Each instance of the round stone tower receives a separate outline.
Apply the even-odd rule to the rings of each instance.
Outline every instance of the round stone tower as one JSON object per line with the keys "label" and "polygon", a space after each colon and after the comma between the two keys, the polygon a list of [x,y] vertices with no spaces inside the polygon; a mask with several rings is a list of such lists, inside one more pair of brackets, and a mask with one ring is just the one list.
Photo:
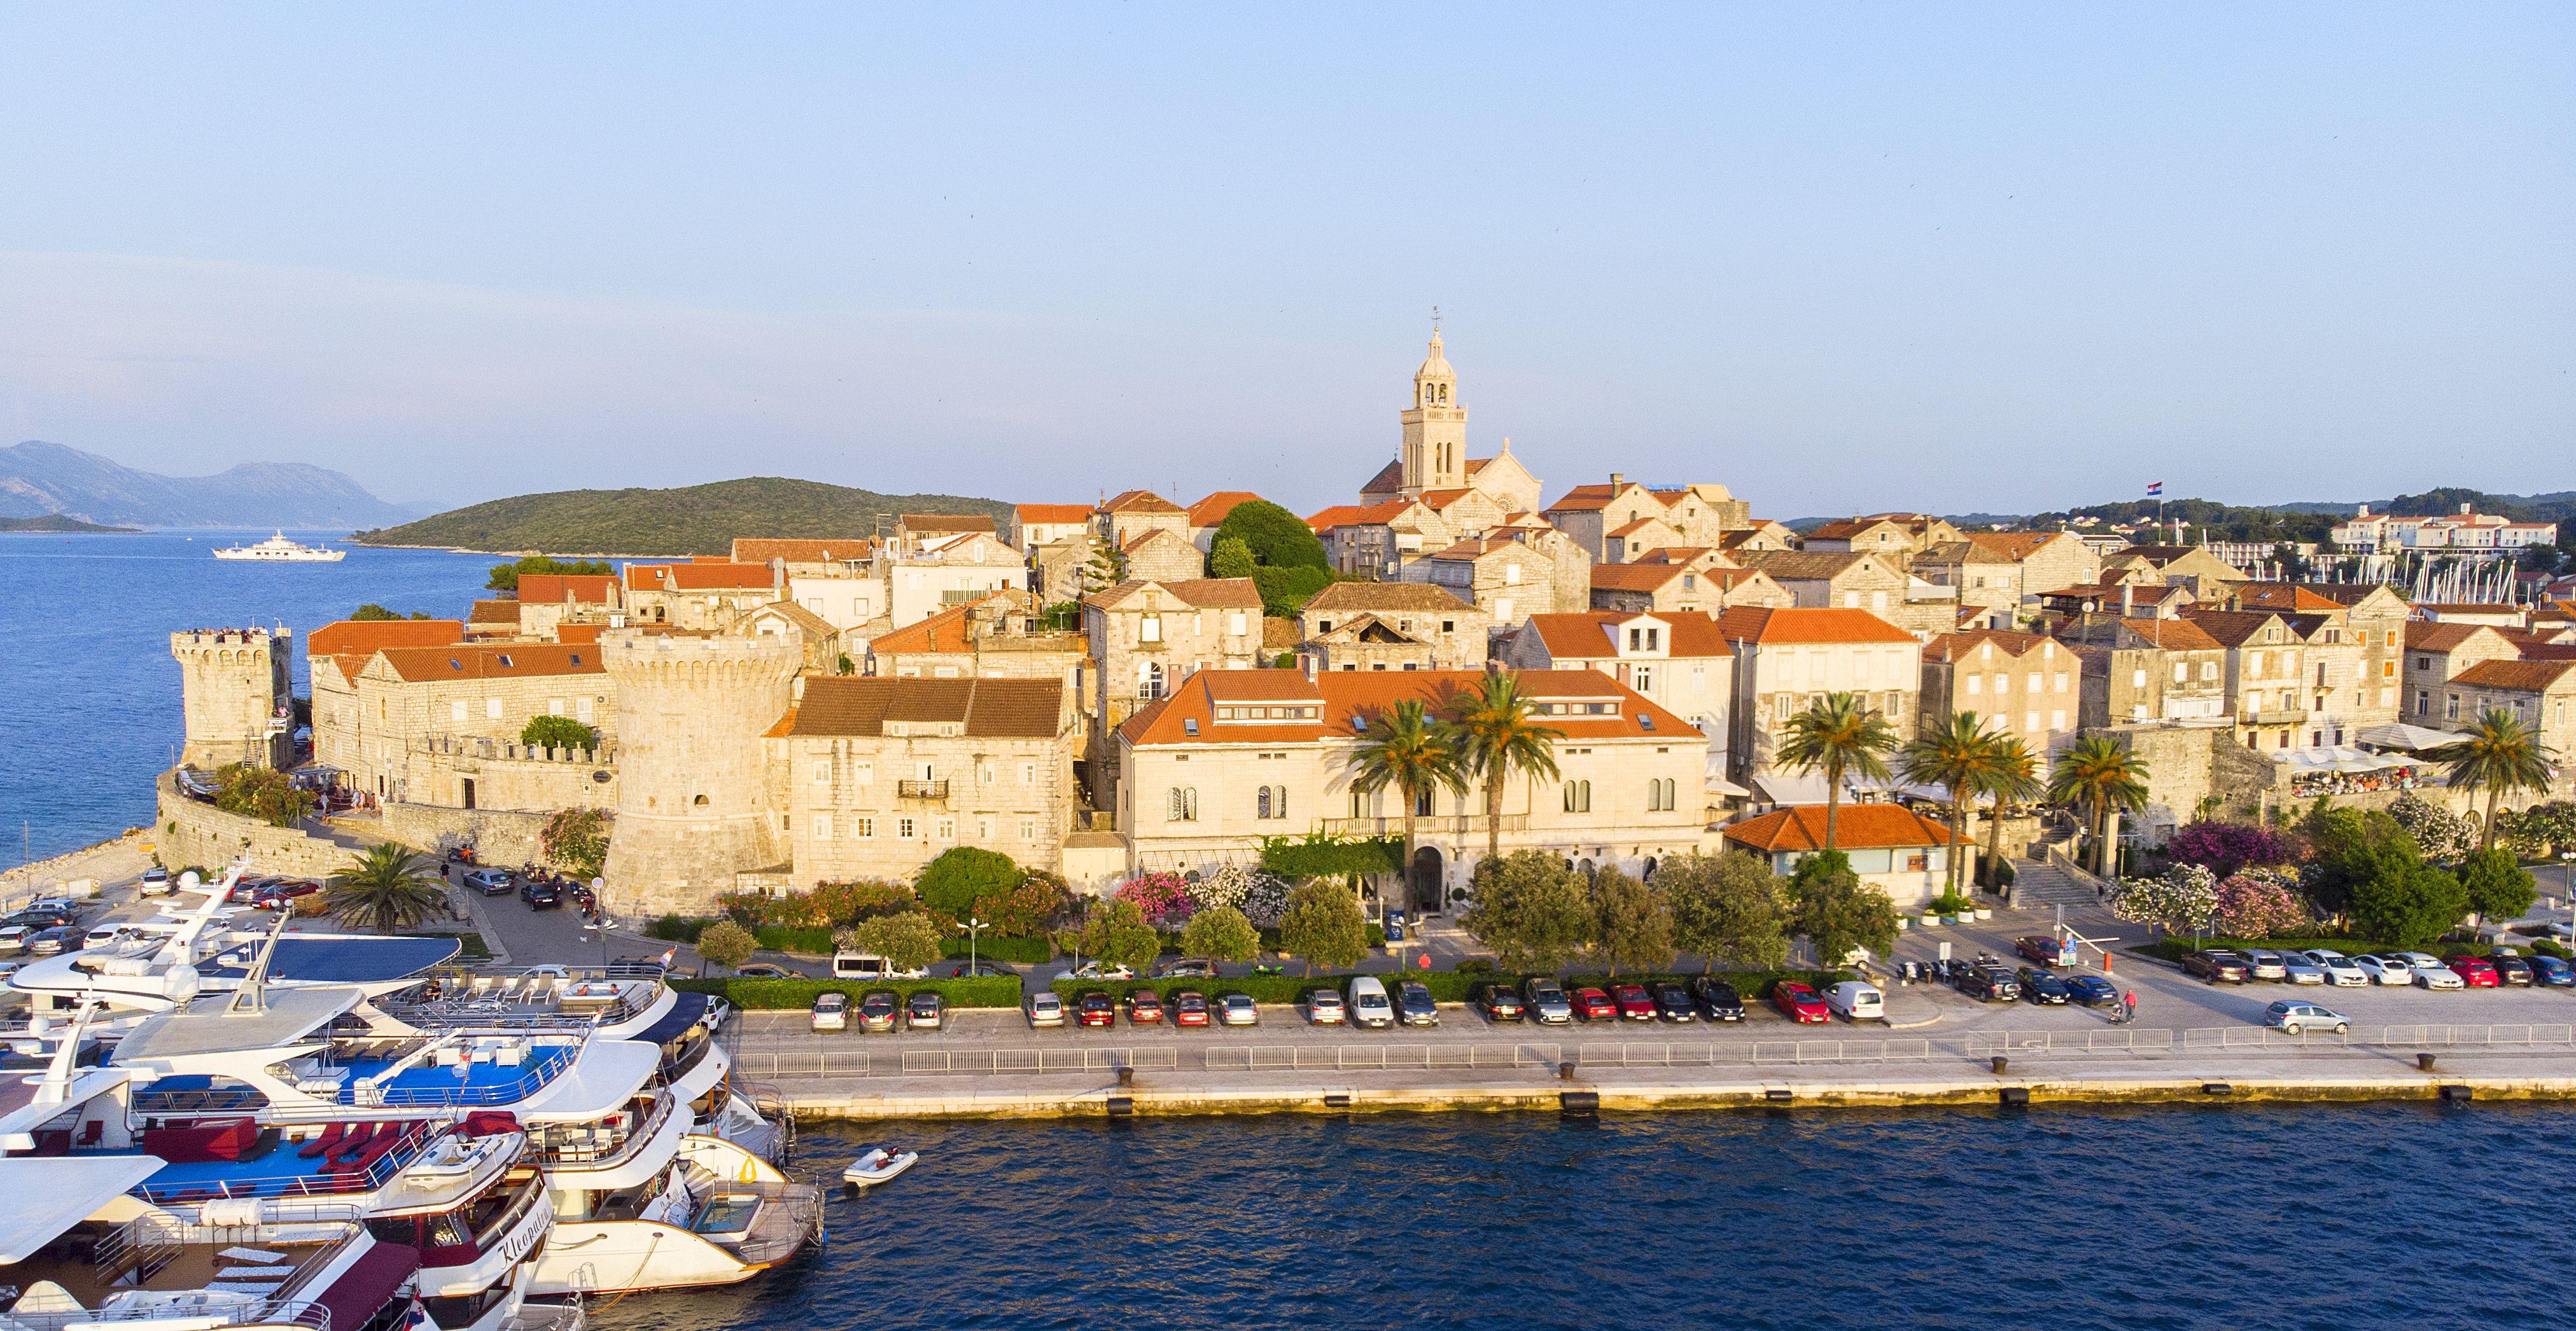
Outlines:
{"label": "round stone tower", "polygon": [[734,890],[735,873],[776,866],[787,858],[786,842],[770,792],[762,735],[785,714],[802,655],[795,640],[774,636],[731,637],[659,636],[613,629],[600,637],[600,661],[617,688],[619,804],[604,875],[607,911],[618,915],[712,914],[718,895]]}
{"label": "round stone tower", "polygon": [[234,763],[281,767],[291,765],[293,727],[291,681],[293,638],[290,631],[249,628],[188,630],[171,633],[171,650],[182,670],[185,739],[181,764],[211,769]]}

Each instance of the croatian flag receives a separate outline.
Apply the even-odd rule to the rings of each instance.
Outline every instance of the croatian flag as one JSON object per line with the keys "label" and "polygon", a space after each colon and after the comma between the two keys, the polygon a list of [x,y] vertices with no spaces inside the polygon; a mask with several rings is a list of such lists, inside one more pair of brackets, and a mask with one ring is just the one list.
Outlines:
{"label": "croatian flag", "polygon": [[2160,497],[2163,493],[2164,483],[2161,481],[2152,482],[2147,486],[2146,493],[2149,497]]}

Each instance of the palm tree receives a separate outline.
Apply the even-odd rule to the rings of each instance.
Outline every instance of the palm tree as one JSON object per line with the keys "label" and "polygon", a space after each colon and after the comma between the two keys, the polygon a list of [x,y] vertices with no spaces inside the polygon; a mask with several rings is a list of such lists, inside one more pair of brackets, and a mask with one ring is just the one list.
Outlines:
{"label": "palm tree", "polygon": [[1478,682],[1453,699],[1454,714],[1438,729],[1464,774],[1475,776],[1483,785],[1488,825],[1487,861],[1499,863],[1499,828],[1505,783],[1516,770],[1534,779],[1556,779],[1560,773],[1552,753],[1555,742],[1564,737],[1561,730],[1535,723],[1536,704],[1520,692],[1515,676],[1490,668]]}
{"label": "palm tree", "polygon": [[321,894],[325,909],[337,918],[390,934],[430,921],[447,908],[448,896],[423,859],[405,846],[387,843],[376,845],[352,860],[348,869],[331,879]]}
{"label": "palm tree", "polygon": [[2097,843],[2095,871],[2107,878],[2113,871],[2108,842],[2108,820],[2113,813],[2141,808],[2147,802],[2146,767],[2141,758],[2109,737],[2097,736],[2079,740],[2055,758],[2046,792],[2053,801],[2084,806]]}
{"label": "palm tree", "polygon": [[1952,712],[1945,722],[1906,745],[1898,762],[1907,781],[1942,785],[1949,793],[1951,845],[1946,883],[1948,895],[1957,895],[1962,859],[1956,848],[1964,842],[1967,813],[1983,789],[1983,781],[1998,759],[1994,739],[1985,733],[1985,721],[1976,712]]}
{"label": "palm tree", "polygon": [[2001,812],[2006,804],[2029,801],[2043,794],[2046,788],[2038,775],[2038,761],[2021,739],[2010,735],[1997,735],[1992,741],[1994,752],[1992,765],[1984,775],[1980,792],[1994,800],[1995,810],[1989,821],[1986,855],[1990,884],[1999,877]]}
{"label": "palm tree", "polygon": [[1826,851],[1836,847],[1839,802],[1846,776],[1856,774],[1884,782],[1891,774],[1884,757],[1898,748],[1898,733],[1878,712],[1867,707],[1858,695],[1846,691],[1825,694],[1786,722],[1783,737],[1775,749],[1774,761],[1800,774],[1822,769],[1827,785]]}
{"label": "palm tree", "polygon": [[2488,709],[2458,740],[2424,752],[2428,760],[2445,765],[2449,785],[2466,790],[2484,790],[2485,802],[2481,850],[2493,848],[2496,808],[2499,796],[2520,790],[2547,791],[2555,752],[2541,740],[2537,731],[2501,709]]}
{"label": "palm tree", "polygon": [[1415,850],[1417,810],[1423,795],[1435,788],[1446,788],[1459,795],[1466,791],[1467,780],[1447,735],[1435,722],[1420,699],[1404,699],[1372,718],[1351,761],[1353,790],[1372,795],[1393,788],[1401,797],[1403,848],[1398,877],[1409,885]]}

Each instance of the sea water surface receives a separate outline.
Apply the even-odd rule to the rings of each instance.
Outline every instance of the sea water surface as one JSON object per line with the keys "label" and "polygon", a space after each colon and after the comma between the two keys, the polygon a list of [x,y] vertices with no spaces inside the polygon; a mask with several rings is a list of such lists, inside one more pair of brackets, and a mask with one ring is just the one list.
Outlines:
{"label": "sea water surface", "polygon": [[1709,1112],[1572,1119],[1480,1114],[867,1124],[805,1132],[797,1170],[828,1180],[866,1144],[892,1142],[923,1152],[920,1165],[882,1189],[828,1204],[829,1244],[795,1265],[720,1292],[639,1294],[593,1310],[597,1331],[844,1327],[1836,1327],[2367,1328],[2425,1322],[2568,1326],[2571,1178],[2576,1178],[2576,1110],[2545,1105],[2372,1105]]}
{"label": "sea water surface", "polygon": [[[266,564],[214,560],[214,548],[267,538],[271,530],[190,530],[122,535],[0,534],[0,597],[10,609],[0,641],[0,862],[15,866],[23,853],[39,858],[105,839],[152,819],[154,774],[170,766],[183,734],[179,669],[167,646],[170,632],[187,628],[288,626],[301,635],[368,602],[462,619],[499,557],[424,550],[349,549],[340,563]],[[308,544],[338,541],[346,532],[288,532]],[[310,695],[300,644],[294,686],[299,697]]]}

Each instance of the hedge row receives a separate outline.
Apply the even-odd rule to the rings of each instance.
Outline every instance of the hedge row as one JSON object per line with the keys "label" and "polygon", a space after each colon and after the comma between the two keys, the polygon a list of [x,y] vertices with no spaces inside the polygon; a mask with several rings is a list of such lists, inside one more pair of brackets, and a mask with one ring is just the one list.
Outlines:
{"label": "hedge row", "polygon": [[[835,951],[831,928],[760,925],[753,931],[757,943],[762,949],[812,956],[829,956]],[[1022,964],[1042,963],[1052,958],[1045,939],[981,937],[971,951],[979,958]],[[647,927],[653,937],[693,943],[709,921],[664,917]],[[943,941],[943,957],[962,958],[969,956],[969,940],[962,935]]]}
{"label": "hedge row", "polygon": [[686,991],[721,995],[739,1009],[798,1010],[809,1009],[817,996],[830,991],[847,994],[854,1003],[866,993],[890,989],[906,1000],[915,992],[930,991],[942,994],[953,1008],[1017,1008],[1021,1001],[1021,982],[1015,977],[903,980],[872,982],[852,980],[791,980],[733,977],[729,978],[673,981],[673,986]]}
{"label": "hedge row", "polygon": [[[1122,1000],[1133,990],[1151,990],[1167,1000],[1176,992],[1193,989],[1211,997],[1242,992],[1259,1003],[1293,1004],[1314,988],[1346,990],[1351,974],[1326,974],[1310,977],[1287,975],[1209,979],[1199,978],[1117,981],[1058,979],[1050,987],[1068,1000],[1086,992],[1105,991]],[[1517,987],[1526,976],[1499,972],[1411,971],[1375,975],[1392,990],[1397,983],[1408,980],[1423,982],[1436,1002],[1467,1002],[1481,984],[1500,981]],[[1778,982],[1793,979],[1819,988],[1857,977],[1849,972],[1787,970],[1715,973],[1749,1000],[1767,999]],[[1607,988],[1616,983],[1667,981],[1687,982],[1694,974],[1665,973],[1648,975],[1578,975],[1560,980],[1568,988],[1588,986]]]}

